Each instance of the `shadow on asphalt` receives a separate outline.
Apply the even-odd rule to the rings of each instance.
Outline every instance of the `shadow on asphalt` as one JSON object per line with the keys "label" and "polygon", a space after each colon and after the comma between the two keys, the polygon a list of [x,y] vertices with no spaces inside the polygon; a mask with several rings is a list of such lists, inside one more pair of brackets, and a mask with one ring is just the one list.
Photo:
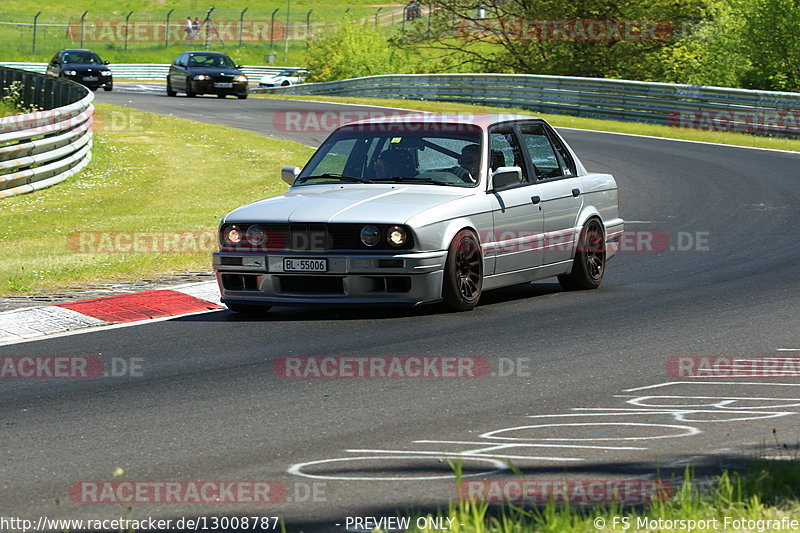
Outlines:
{"label": "shadow on asphalt", "polygon": [[[264,313],[249,315],[235,313],[226,309],[219,313],[205,313],[174,318],[173,321],[203,322],[259,322],[345,320],[387,320],[411,317],[420,317],[455,314],[450,312],[440,304],[433,304],[414,307],[405,306],[320,304],[312,306],[282,307],[276,306]],[[484,292],[477,309],[487,309],[493,306],[526,299],[546,296],[564,292],[557,283],[527,283]]]}

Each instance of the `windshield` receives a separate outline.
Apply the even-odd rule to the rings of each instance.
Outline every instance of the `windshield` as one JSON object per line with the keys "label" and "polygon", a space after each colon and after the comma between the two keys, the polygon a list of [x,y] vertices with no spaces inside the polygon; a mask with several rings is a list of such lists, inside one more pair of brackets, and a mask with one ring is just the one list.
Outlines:
{"label": "windshield", "polygon": [[217,67],[234,68],[236,67],[233,61],[226,55],[212,54],[191,54],[189,61],[189,66],[196,67],[211,67],[209,68]]}
{"label": "windshield", "polygon": [[381,183],[428,184],[467,187],[476,186],[480,179],[482,146],[480,127],[462,124],[405,124],[399,125],[369,124],[347,126],[333,133],[313,156],[298,178],[299,184],[313,184],[323,182],[347,181],[370,183]]}
{"label": "windshield", "polygon": [[62,60],[64,64],[76,63],[85,64],[103,64],[99,57],[95,54],[91,52],[70,52],[64,54]]}

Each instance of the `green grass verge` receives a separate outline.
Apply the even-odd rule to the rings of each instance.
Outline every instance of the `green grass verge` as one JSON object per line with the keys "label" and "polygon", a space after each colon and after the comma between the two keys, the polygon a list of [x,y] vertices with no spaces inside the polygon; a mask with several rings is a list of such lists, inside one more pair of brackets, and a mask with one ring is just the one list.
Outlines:
{"label": "green grass verge", "polygon": [[533,114],[545,119],[554,126],[623,133],[743,146],[794,151],[800,151],[800,140],[794,139],[761,136],[738,133],[682,128],[667,126],[569,116],[568,115],[539,113],[521,108],[501,108],[478,105],[397,99],[313,96],[283,96],[260,94],[251,96],[256,97],[335,102],[394,107],[434,112],[467,112],[510,113]]}
{"label": "green grass verge", "polygon": [[[78,233],[93,232],[131,232],[158,233],[215,231],[222,216],[244,203],[282,192],[287,187],[279,180],[282,165],[303,165],[314,150],[302,145],[222,126],[207,125],[104,104],[95,104],[103,128],[94,137],[93,161],[83,172],[54,187],[0,201],[0,294],[18,293],[183,270],[210,270],[209,250],[196,253],[76,253]],[[104,250],[100,236],[82,250]],[[192,239],[188,240],[175,249],[192,250]]]}
{"label": "green grass verge", "polygon": [[[797,531],[800,523],[800,463],[793,461],[758,462],[745,473],[724,472],[707,486],[700,488],[693,481],[690,470],[671,498],[635,507],[612,504],[589,507],[573,506],[551,502],[537,507],[507,504],[495,507],[482,502],[455,501],[442,513],[415,516],[411,523],[416,525],[418,517],[437,518],[453,519],[448,533],[536,533],[610,532],[641,533],[657,531],[712,532]],[[420,533],[441,533],[441,528],[424,526],[412,528],[408,531]]]}

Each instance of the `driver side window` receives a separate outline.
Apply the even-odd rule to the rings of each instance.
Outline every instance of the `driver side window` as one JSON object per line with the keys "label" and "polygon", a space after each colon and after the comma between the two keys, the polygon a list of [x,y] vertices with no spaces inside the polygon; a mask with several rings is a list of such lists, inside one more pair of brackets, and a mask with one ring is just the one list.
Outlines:
{"label": "driver side window", "polygon": [[491,169],[493,171],[500,166],[517,166],[521,168],[523,184],[524,183],[533,181],[529,179],[521,148],[516,136],[511,126],[506,126],[493,129],[490,132],[490,153],[492,154]]}

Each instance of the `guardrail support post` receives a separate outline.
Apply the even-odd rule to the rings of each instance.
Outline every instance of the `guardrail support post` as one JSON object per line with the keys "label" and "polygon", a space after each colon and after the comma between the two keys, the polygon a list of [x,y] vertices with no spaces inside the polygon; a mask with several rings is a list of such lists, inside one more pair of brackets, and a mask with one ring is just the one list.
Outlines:
{"label": "guardrail support post", "polygon": [[243,19],[245,14],[248,9],[247,7],[241,12],[240,16],[239,35],[239,39],[238,48],[242,48],[242,43],[243,23]]}
{"label": "guardrail support post", "polygon": [[133,11],[130,11],[127,15],[125,21],[125,35],[124,48],[124,52],[127,52],[128,48],[129,23],[129,20],[133,13]]}
{"label": "guardrail support post", "polygon": [[311,15],[314,10],[310,9],[307,14],[306,19],[306,46],[308,49],[309,45],[309,41],[311,37],[311,33],[310,20]]}
{"label": "guardrail support post", "polygon": [[289,44],[290,20],[291,0],[287,0],[287,10],[285,32],[285,38],[284,61],[285,65],[288,61],[288,50]]}
{"label": "guardrail support post", "polygon": [[83,12],[83,13],[80,20],[81,20],[81,36],[80,45],[82,49],[84,46],[84,23],[85,17],[88,13],[88,10],[87,10]]}
{"label": "guardrail support post", "polygon": [[168,11],[168,12],[166,16],[165,27],[165,48],[169,46],[169,34],[170,28],[169,23],[171,14],[174,12],[174,8],[173,8]]}
{"label": "guardrail support post", "polygon": [[382,9],[382,7],[378,7],[378,8],[374,16],[375,22],[375,28],[377,31],[378,27],[378,16]]}
{"label": "guardrail support post", "polygon": [[37,20],[39,16],[40,16],[42,12],[38,11],[36,15],[34,17],[33,26],[32,47],[32,53],[35,53],[36,49],[37,24]]}
{"label": "guardrail support post", "polygon": [[276,8],[272,13],[271,17],[270,30],[270,48],[274,50],[274,33],[275,17],[280,8]]}

